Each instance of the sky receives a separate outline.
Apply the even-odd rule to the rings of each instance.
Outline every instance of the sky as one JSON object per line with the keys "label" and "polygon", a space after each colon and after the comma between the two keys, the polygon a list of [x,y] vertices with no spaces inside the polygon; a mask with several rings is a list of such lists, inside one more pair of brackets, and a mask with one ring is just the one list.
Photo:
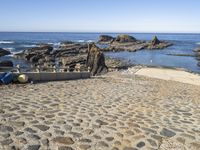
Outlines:
{"label": "sky", "polygon": [[45,32],[151,32],[190,33],[200,33],[200,0],[0,0],[0,31]]}

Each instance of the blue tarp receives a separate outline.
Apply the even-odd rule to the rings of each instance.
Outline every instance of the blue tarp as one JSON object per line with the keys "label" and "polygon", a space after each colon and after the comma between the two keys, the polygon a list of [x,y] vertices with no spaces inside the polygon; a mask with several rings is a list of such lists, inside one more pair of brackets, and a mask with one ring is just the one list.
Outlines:
{"label": "blue tarp", "polygon": [[10,72],[6,72],[8,73],[4,73],[0,75],[0,83],[5,84],[10,84],[13,80],[13,74]]}

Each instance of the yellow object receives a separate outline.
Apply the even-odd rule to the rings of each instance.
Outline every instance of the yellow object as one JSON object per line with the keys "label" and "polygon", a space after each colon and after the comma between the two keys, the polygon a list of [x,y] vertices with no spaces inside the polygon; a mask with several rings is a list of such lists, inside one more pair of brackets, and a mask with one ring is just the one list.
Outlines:
{"label": "yellow object", "polygon": [[24,74],[18,76],[18,81],[21,83],[27,83],[28,81],[28,76]]}

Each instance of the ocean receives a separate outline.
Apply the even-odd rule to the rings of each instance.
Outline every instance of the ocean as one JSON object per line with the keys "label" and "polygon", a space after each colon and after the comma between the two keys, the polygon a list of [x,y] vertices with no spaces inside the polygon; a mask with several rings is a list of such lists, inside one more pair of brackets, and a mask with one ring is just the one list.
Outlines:
{"label": "ocean", "polygon": [[[128,33],[133,36],[139,40],[151,40],[155,35],[161,40],[165,40],[170,42],[174,44],[174,45],[163,50],[143,50],[135,52],[108,52],[104,54],[113,58],[117,58],[128,62],[132,64],[142,65],[157,66],[167,67],[182,68],[191,71],[195,72],[200,73],[200,67],[196,64],[199,64],[195,57],[187,56],[174,56],[170,54],[185,54],[194,55],[193,50],[199,46],[200,46],[200,34],[176,34],[162,33],[164,34],[158,33]],[[59,46],[60,42],[66,41],[85,42],[93,42],[97,41],[99,36],[103,34],[114,36],[118,35],[120,33],[49,33],[41,33],[43,32],[38,33],[34,32],[35,33],[29,32],[0,32],[0,48],[4,48],[10,50],[13,54],[35,46],[40,43],[47,43],[52,44],[56,47]],[[19,64],[22,66],[27,66],[28,62],[20,60],[14,59],[11,54],[10,56],[0,57],[0,61],[6,59],[13,60],[15,64]]]}

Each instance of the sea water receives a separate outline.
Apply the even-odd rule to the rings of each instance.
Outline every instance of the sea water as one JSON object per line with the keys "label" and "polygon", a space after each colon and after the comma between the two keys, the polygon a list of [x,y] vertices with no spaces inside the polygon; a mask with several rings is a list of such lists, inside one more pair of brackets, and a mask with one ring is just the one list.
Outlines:
{"label": "sea water", "polygon": [[[104,54],[106,55],[115,58],[121,59],[128,62],[133,64],[154,66],[173,67],[178,68],[182,68],[187,70],[196,72],[200,72],[200,67],[197,66],[198,62],[195,57],[187,56],[174,56],[170,54],[185,54],[194,55],[193,50],[199,46],[200,46],[200,34],[173,34],[167,33],[163,34],[159,33],[128,33],[133,36],[139,40],[151,40],[155,35],[161,40],[165,40],[173,43],[173,46],[167,48],[163,50],[143,50],[135,52],[108,52]],[[94,42],[98,40],[98,37],[103,34],[101,33],[46,33],[38,32],[40,33],[33,32],[35,33],[27,32],[0,32],[0,48],[4,48],[10,50],[13,54],[35,46],[41,43],[48,43],[54,45],[55,47],[60,45],[60,42],[67,41],[73,41],[82,43],[83,42]],[[14,61],[15,65],[16,64],[26,65],[28,62],[15,59],[11,56],[1,57],[0,60],[10,59]],[[104,34],[114,36],[116,36],[120,33],[102,33]]]}

